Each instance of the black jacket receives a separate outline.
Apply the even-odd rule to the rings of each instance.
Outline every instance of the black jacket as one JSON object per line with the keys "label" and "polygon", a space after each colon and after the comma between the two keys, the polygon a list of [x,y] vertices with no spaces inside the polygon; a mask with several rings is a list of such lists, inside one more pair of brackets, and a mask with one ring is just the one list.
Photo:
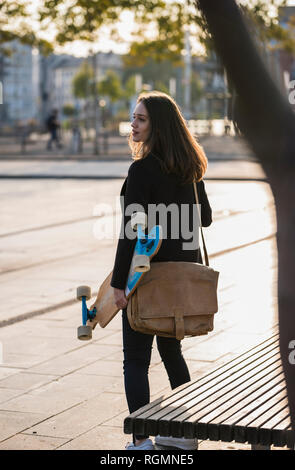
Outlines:
{"label": "black jacket", "polygon": [[[188,212],[189,229],[191,232],[198,227],[193,225],[193,204],[195,204],[195,198],[193,184],[182,184],[176,175],[169,175],[163,172],[157,158],[150,153],[146,158],[135,161],[130,165],[127,178],[125,180],[120,193],[121,199],[122,219],[121,234],[118,242],[112,278],[110,286],[121,289],[125,289],[130,266],[136,241],[136,237],[131,241],[125,234],[122,238],[122,232],[130,222],[131,216],[125,216],[125,210],[129,204],[139,204],[143,207],[146,214],[148,214],[148,204],[165,204],[166,207],[172,204],[177,205],[180,210],[182,204],[187,204]],[[171,219],[169,219],[169,211],[167,211],[168,215],[167,222],[167,237],[163,239],[162,244],[158,252],[151,261],[153,262],[168,261],[179,261],[202,262],[201,254],[199,249],[183,249],[183,243],[189,243],[192,237],[183,236],[180,227],[178,238],[171,238]],[[212,221],[212,213],[205,189],[204,182],[200,180],[197,184],[198,199],[201,206],[201,212],[202,226],[206,227],[210,225]],[[149,226],[146,230],[146,234],[153,227]],[[158,217],[156,222],[159,223]]]}

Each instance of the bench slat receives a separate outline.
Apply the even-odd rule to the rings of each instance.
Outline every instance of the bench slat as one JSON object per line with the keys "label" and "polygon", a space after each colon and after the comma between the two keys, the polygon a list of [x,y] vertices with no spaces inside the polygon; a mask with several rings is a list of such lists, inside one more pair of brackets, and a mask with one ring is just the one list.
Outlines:
{"label": "bench slat", "polygon": [[244,416],[251,412],[256,406],[260,406],[264,401],[264,396],[267,392],[270,397],[273,390],[275,386],[277,391],[281,391],[284,385],[284,378],[282,373],[279,377],[275,378],[272,382],[268,383],[266,387],[259,387],[256,393],[252,395],[249,401],[243,400],[232,410],[233,414],[228,418],[224,420],[220,419],[220,435],[222,439],[226,439],[228,441],[232,441],[234,438],[234,429],[238,424],[239,420]]}
{"label": "bench slat", "polygon": [[290,423],[291,423],[290,416],[291,415],[287,415],[283,420],[275,425],[275,428],[272,429],[272,436],[273,444],[276,446],[281,447],[287,444],[289,447],[294,449],[294,443],[293,441],[293,445],[289,445],[289,436],[292,440],[292,434]]}
{"label": "bench slat", "polygon": [[205,438],[200,436],[205,436],[210,439],[218,440],[221,439],[228,443],[234,439],[233,431],[235,424],[239,417],[246,414],[254,408],[254,403],[260,403],[256,400],[262,401],[264,393],[276,386],[282,380],[282,376],[275,375],[274,378],[262,387],[260,386],[257,387],[255,383],[240,395],[231,399],[226,402],[221,410],[218,408],[208,415],[206,415],[197,419],[195,425],[195,432],[199,438]]}
{"label": "bench slat", "polygon": [[[202,436],[203,440],[208,437],[208,432],[212,435],[214,434],[218,441],[219,429],[219,424],[221,420],[220,415],[223,414],[227,416],[232,412],[232,408],[235,404],[239,409],[239,404],[242,398],[249,395],[251,391],[257,389],[257,383],[267,377],[268,379],[272,376],[276,376],[280,371],[281,365],[276,363],[267,363],[264,365],[260,365],[255,372],[250,373],[246,380],[240,383],[233,389],[235,393],[228,397],[226,394],[218,396],[212,396],[210,400],[210,405],[206,410],[202,410],[193,416],[188,420],[185,421],[184,426],[188,432],[192,427],[196,421],[201,424],[198,427],[198,431]],[[206,424],[205,429],[199,421],[205,422]]]}
{"label": "bench slat", "polygon": [[280,356],[278,334],[275,335],[204,376],[182,386],[136,411],[124,420],[124,432],[128,433],[172,435],[176,437],[193,437],[216,440],[246,442],[253,444],[270,445],[275,442],[285,446],[290,436],[290,420],[286,394],[285,383]]}
{"label": "bench slat", "polygon": [[[274,347],[277,343],[277,338],[262,343],[262,346],[254,348],[246,353],[240,356],[235,361],[231,361],[218,369],[196,381],[185,384],[179,388],[173,393],[169,393],[161,399],[156,400],[130,415],[130,421],[125,420],[125,429],[130,429],[129,423],[131,420],[133,428],[132,432],[139,434],[152,434],[156,432],[154,423],[171,411],[185,403],[192,397],[198,396],[199,392],[202,387],[207,387],[208,390],[213,387],[218,383],[226,379],[232,380],[233,375],[241,371],[247,373],[247,367],[250,371],[256,363],[265,361],[269,357],[278,356],[278,353],[273,351]],[[162,429],[161,431],[163,436],[166,431]],[[158,415],[155,413],[161,413]]]}
{"label": "bench slat", "polygon": [[[250,414],[247,418],[255,418],[255,416],[260,414],[261,407],[262,408],[274,407],[276,405],[277,401],[286,397],[286,390],[285,385],[282,389],[281,384],[285,382],[283,380],[281,383],[274,387],[270,390],[265,395],[261,397],[261,403],[258,399],[258,404],[252,405],[254,409],[251,410]],[[248,420],[241,420],[237,422],[239,423],[234,422],[234,440],[237,442],[248,442],[247,431],[247,424],[244,423]],[[270,443],[267,442],[265,445]],[[258,443],[262,444],[261,442]],[[280,417],[283,418],[283,416]]]}
{"label": "bench slat", "polygon": [[[288,404],[285,403],[287,399],[285,394],[281,399],[277,401],[276,405],[272,407],[250,423],[247,424],[246,434],[247,436],[247,442],[251,444],[255,444],[268,445],[272,440],[271,434],[273,425],[277,423],[281,418],[281,416],[287,416],[288,412]],[[280,415],[280,419],[278,419],[278,415]]]}
{"label": "bench slat", "polygon": [[[224,419],[224,413],[221,417],[220,409],[217,409],[215,415],[214,419],[208,420],[207,429],[207,434],[210,439],[219,440],[220,436],[220,429],[223,434],[223,437],[228,439],[228,442],[233,440],[232,429],[228,429],[224,430],[223,427],[222,422]],[[239,402],[245,397],[241,396],[240,400],[236,400],[236,404],[232,403],[233,402],[229,403],[228,411],[228,415],[230,415],[232,420],[234,417],[234,412],[240,409],[242,404]],[[252,399],[248,392],[252,393],[250,388],[246,392],[246,398]],[[248,414],[247,421],[252,421],[252,418]],[[276,376],[277,369],[274,373]],[[244,410],[245,416],[247,411]],[[253,443],[259,443],[254,441]],[[268,376],[270,379],[270,374]],[[251,401],[251,406],[253,406]],[[227,426],[227,424],[224,425]],[[255,385],[254,388],[255,390]],[[249,385],[250,386],[250,382]]]}
{"label": "bench slat", "polygon": [[[179,423],[184,421],[186,435],[190,433],[190,428],[196,419],[195,413],[198,413],[198,416],[202,416],[208,413],[208,406],[215,411],[216,407],[219,403],[218,400],[222,402],[228,400],[224,397],[229,394],[236,393],[242,388],[247,390],[248,386],[247,382],[252,377],[255,384],[259,378],[259,372],[262,378],[270,374],[271,369],[267,369],[268,366],[272,366],[274,361],[278,368],[281,366],[272,357],[264,364],[260,364],[255,371],[245,367],[236,371],[236,375],[233,373],[217,384],[206,388],[202,387],[185,396],[182,400],[178,400],[175,406],[166,407],[154,415],[149,417],[149,424],[153,423],[154,428],[159,420],[158,430],[162,433],[171,432],[176,437],[181,432]],[[147,427],[146,431],[152,433],[152,427]]]}
{"label": "bench slat", "polygon": [[169,421],[174,420],[178,423],[184,420],[186,424],[190,422],[195,422],[196,418],[195,414],[198,413],[199,416],[208,413],[208,406],[215,409],[219,402],[224,402],[228,396],[239,392],[239,389],[243,389],[247,388],[247,382],[254,376],[253,382],[257,380],[257,376],[259,372],[265,377],[264,369],[268,368],[263,364],[263,371],[258,370],[257,373],[247,369],[235,375],[231,375],[221,382],[219,382],[214,386],[204,389],[200,389],[198,394],[196,394],[185,403],[185,409],[181,413],[177,402],[177,408],[173,410],[167,415],[164,417],[165,421]]}
{"label": "bench slat", "polygon": [[[290,424],[289,409],[287,398],[278,404],[277,407],[281,404],[281,410],[265,423],[258,428],[259,435],[259,439],[261,443],[268,442],[273,442],[274,445],[274,440],[273,429],[277,426],[283,421],[287,420],[287,423]],[[280,429],[280,436],[281,434],[280,440],[284,440],[284,445],[288,444],[286,438],[286,433],[282,433]],[[286,404],[283,406],[284,402]]]}

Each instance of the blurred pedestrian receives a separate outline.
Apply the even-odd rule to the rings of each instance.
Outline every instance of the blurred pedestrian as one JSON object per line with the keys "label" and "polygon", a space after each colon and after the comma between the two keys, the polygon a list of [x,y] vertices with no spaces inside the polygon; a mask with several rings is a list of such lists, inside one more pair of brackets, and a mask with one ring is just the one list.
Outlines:
{"label": "blurred pedestrian", "polygon": [[72,137],[71,148],[73,153],[77,154],[82,152],[82,138],[81,131],[79,126],[79,122],[76,120],[74,120],[72,124]]}
{"label": "blurred pedestrian", "polygon": [[57,109],[53,109],[47,120],[47,128],[50,134],[50,137],[47,144],[47,149],[51,151],[53,142],[55,142],[56,148],[62,148],[62,146],[60,140],[60,123],[58,119],[58,111]]}

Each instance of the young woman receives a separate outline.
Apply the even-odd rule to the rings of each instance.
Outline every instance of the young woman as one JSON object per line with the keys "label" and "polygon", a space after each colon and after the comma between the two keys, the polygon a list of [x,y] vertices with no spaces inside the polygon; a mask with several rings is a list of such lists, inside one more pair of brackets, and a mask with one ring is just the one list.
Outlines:
{"label": "young woman", "polygon": [[[201,212],[202,225],[206,227],[212,223],[211,210],[202,179],[207,168],[207,159],[202,148],[190,133],[178,107],[172,98],[162,92],[143,93],[138,98],[131,125],[132,131],[129,142],[135,161],[131,164],[120,194],[123,198],[123,230],[130,222],[131,216],[125,216],[125,209],[131,204],[140,204],[148,216],[149,204],[176,204],[180,209],[185,204],[191,209],[189,222],[190,230],[198,228],[192,226],[191,213],[195,201],[193,181],[197,181],[197,188]],[[122,309],[125,392],[130,414],[150,402],[148,375],[153,339],[153,335],[142,334],[131,329],[127,315],[127,300],[124,292],[136,239],[129,239],[124,231],[118,242],[111,285],[114,289],[115,300],[118,308]],[[172,390],[190,380],[190,375],[184,358],[182,354],[180,341],[176,339],[156,336],[157,346],[167,372]],[[174,261],[203,262],[199,249],[183,249],[183,243],[189,240],[183,237],[180,229],[179,238],[171,237],[172,222],[167,219],[166,236],[163,240],[160,249],[151,262]],[[197,441],[193,439],[179,439],[156,436],[156,444],[177,447],[184,449],[197,449]],[[146,436],[134,435],[132,443],[126,446],[127,450],[153,450],[153,442]]]}

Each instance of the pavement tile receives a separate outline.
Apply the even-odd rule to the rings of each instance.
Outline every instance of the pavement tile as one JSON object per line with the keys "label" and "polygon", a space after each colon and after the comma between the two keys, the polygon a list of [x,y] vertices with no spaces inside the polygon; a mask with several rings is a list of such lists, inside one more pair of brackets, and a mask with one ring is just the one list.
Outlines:
{"label": "pavement tile", "polygon": [[0,406],[1,408],[2,404],[10,400],[11,399],[16,397],[22,393],[20,390],[5,388],[0,388]]}
{"label": "pavement tile", "polygon": [[112,332],[112,333],[108,335],[104,335],[98,339],[97,336],[100,336],[101,329],[98,324],[94,331],[95,335],[95,338],[93,342],[101,345],[105,344],[112,345],[112,344],[119,345],[122,347],[122,332],[120,331],[116,332]]}
{"label": "pavement tile", "polygon": [[[128,414],[126,399],[123,394],[116,394],[109,392],[104,392],[83,402],[44,421],[35,426],[33,426],[26,432],[31,433],[36,433],[39,435],[43,435],[57,437],[69,438],[73,439],[85,433],[117,415]],[[119,434],[123,434],[122,427]],[[78,446],[78,442],[75,444]],[[78,450],[80,447],[76,447]]]}
{"label": "pavement tile", "polygon": [[22,352],[27,355],[37,355],[44,359],[56,356],[60,354],[63,354],[77,346],[76,338],[67,338],[59,337],[56,333],[50,337],[39,336],[36,330],[34,335],[22,335],[11,338],[6,338],[2,340],[4,361],[6,356],[12,354],[17,350],[18,354]]}
{"label": "pavement tile", "polygon": [[20,433],[0,443],[0,450],[53,450],[65,443],[68,439],[57,438],[53,437],[43,436],[28,435],[24,433]]}
{"label": "pavement tile", "polygon": [[86,433],[61,446],[60,446],[58,450],[77,450],[75,449],[84,450],[124,450],[127,442],[132,442],[132,436],[125,435],[122,430],[115,427],[107,426],[103,425],[90,430]]}
{"label": "pavement tile", "polygon": [[4,353],[3,356],[3,361],[1,365],[2,366],[7,367],[11,367],[27,369],[37,365],[43,362],[44,361],[44,357],[37,355],[32,355],[21,353]]}
{"label": "pavement tile", "polygon": [[216,363],[216,361],[220,359],[229,352],[229,343],[230,345],[230,351],[233,353],[240,354],[249,349],[260,342],[265,338],[265,334],[261,335],[255,334],[232,333],[230,330],[225,332],[222,332],[214,338],[210,338],[207,342],[199,344],[199,346],[188,349],[184,353],[185,358],[201,361],[203,360]]}
{"label": "pavement tile", "polygon": [[3,366],[0,363],[0,380],[4,379],[9,376],[12,375],[16,374],[22,370],[23,369],[11,368]]}
{"label": "pavement tile", "polygon": [[41,421],[47,416],[36,412],[31,413],[20,411],[21,412],[14,411],[2,410],[0,404],[0,442],[10,437],[27,429]]}
{"label": "pavement tile", "polygon": [[42,413],[48,417],[61,412],[87,400],[89,400],[99,394],[106,389],[121,389],[122,384],[118,383],[118,379],[110,378],[110,379],[103,377],[91,375],[81,377],[79,374],[70,374],[40,387],[29,391],[0,405],[3,410],[34,412]]}
{"label": "pavement tile", "polygon": [[129,412],[127,408],[121,413],[117,414],[104,422],[102,426],[118,427],[122,433],[124,419],[129,415]]}
{"label": "pavement tile", "polygon": [[56,376],[52,375],[46,375],[21,371],[0,380],[0,390],[7,388],[12,388],[16,390],[24,390],[22,391],[28,390],[39,387],[44,384],[52,381],[56,379]]}
{"label": "pavement tile", "polygon": [[[79,370],[80,375],[96,375],[103,376],[122,377],[123,373],[123,365],[121,361],[117,361],[105,360],[102,361],[98,360],[89,365],[86,366]],[[0,384],[1,387],[1,381]]]}
{"label": "pavement tile", "polygon": [[200,451],[203,450],[207,451],[210,450],[223,450],[227,451],[236,450],[247,450],[247,451],[251,450],[251,446],[246,444],[241,444],[233,442],[228,443],[217,441],[200,441],[198,447]]}
{"label": "pavement tile", "polygon": [[100,359],[101,360],[106,357],[110,358],[113,354],[117,354],[118,348],[114,345],[101,345],[93,343],[90,343],[65,354],[57,356],[54,358],[43,362],[35,367],[31,367],[30,371],[38,373],[57,375],[64,375],[80,369]]}
{"label": "pavement tile", "polygon": [[[40,227],[40,221],[46,219],[46,226],[64,224],[65,221],[78,221],[83,217],[93,217],[93,207],[100,201],[105,198],[109,199],[113,196],[114,192],[119,193],[122,185],[122,180],[112,180],[111,185],[108,180],[93,181],[89,180],[84,184],[76,180],[67,180],[66,184],[67,188],[65,192],[65,182],[62,180],[34,180],[34,184],[29,180],[18,180],[18,190],[21,194],[21,199],[22,211],[19,210],[18,195],[15,191],[11,191],[12,180],[6,180],[2,179],[0,188],[1,220],[0,234],[20,232],[21,231]],[[34,210],[32,210],[32,199],[34,202]],[[54,201],[59,201],[58,207]],[[68,195],[70,190],[70,198]],[[8,198],[10,203],[7,203]]]}

